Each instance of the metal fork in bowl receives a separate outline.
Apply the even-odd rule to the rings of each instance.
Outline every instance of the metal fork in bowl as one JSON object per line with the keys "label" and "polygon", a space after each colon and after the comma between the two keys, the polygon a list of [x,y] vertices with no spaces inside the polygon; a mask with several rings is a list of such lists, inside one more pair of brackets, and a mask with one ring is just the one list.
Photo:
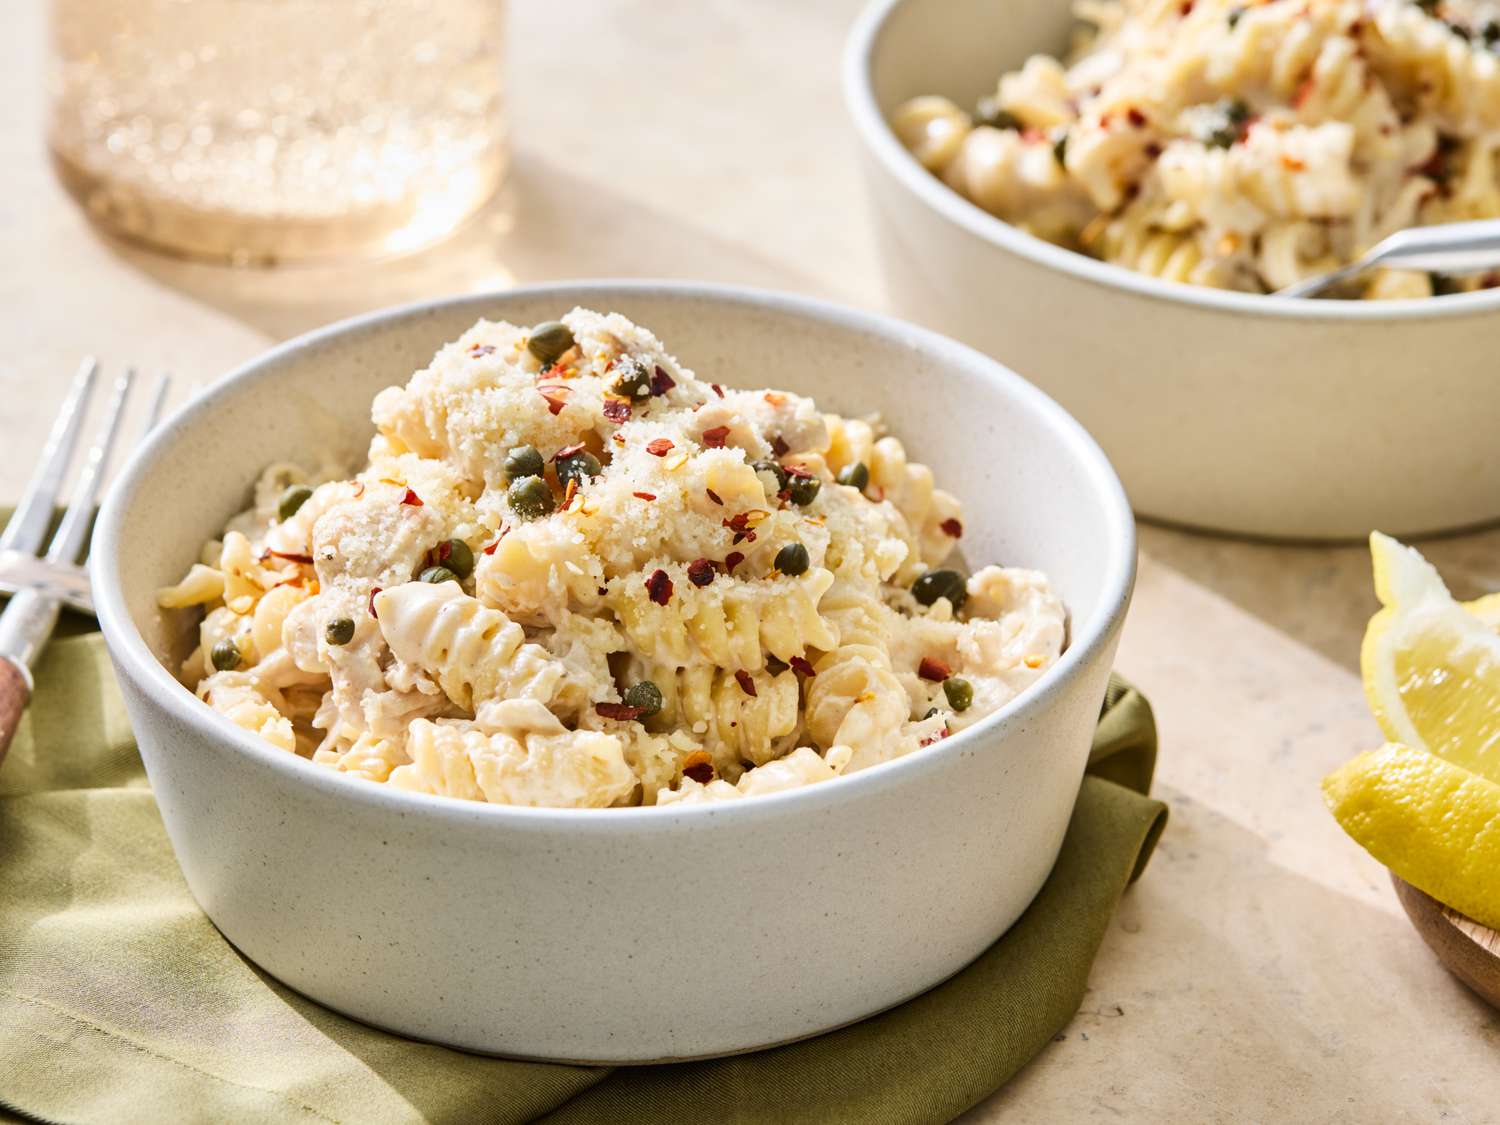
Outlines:
{"label": "metal fork in bowl", "polygon": [[1313,297],[1335,284],[1377,267],[1459,275],[1490,271],[1500,267],[1500,219],[1485,219],[1403,229],[1385,238],[1356,260],[1348,265],[1277,290],[1273,295],[1298,298]]}
{"label": "metal fork in bowl", "polygon": [[[115,379],[100,431],[86,457],[60,524],[41,554],[66,473],[82,429],[85,412],[99,375],[98,365],[91,357],[81,365],[50,433],[39,464],[0,539],[0,591],[12,595],[0,616],[0,762],[7,752],[33,689],[31,668],[51,636],[63,605],[92,615],[93,609],[87,574],[78,561],[86,545],[98,492],[135,378],[131,368]],[[154,387],[142,436],[154,426],[165,400],[169,379],[162,374]]]}

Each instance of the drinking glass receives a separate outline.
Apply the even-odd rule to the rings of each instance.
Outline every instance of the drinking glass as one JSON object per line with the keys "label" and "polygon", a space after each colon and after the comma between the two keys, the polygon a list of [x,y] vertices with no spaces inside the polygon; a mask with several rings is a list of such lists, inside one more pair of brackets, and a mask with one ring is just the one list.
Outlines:
{"label": "drinking glass", "polygon": [[503,177],[506,165],[502,89],[503,0],[51,0],[49,147],[61,181],[98,224],[123,237],[179,254],[254,264],[412,250],[441,239],[489,198]]}

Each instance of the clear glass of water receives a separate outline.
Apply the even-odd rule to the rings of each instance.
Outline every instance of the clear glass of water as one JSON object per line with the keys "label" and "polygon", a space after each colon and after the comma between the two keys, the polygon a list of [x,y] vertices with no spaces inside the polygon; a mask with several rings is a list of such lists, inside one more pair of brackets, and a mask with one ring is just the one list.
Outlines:
{"label": "clear glass of water", "polygon": [[96,222],[120,236],[179,254],[253,265],[418,249],[444,237],[492,196],[506,168],[501,57],[504,0],[51,0],[49,145],[60,179]]}

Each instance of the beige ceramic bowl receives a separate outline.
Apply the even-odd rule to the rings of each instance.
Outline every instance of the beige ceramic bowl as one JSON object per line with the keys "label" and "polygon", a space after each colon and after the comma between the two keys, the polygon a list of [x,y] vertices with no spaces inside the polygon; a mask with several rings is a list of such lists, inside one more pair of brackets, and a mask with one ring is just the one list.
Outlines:
{"label": "beige ceramic bowl", "polygon": [[936,93],[968,106],[1032,53],[1063,51],[1073,22],[1067,0],[876,0],[852,32],[845,60],[845,91],[866,160],[891,300],[898,313],[989,352],[1038,384],[1085,424],[1115,464],[1138,511],[1164,520],[1243,534],[1314,539],[1358,537],[1374,528],[1409,536],[1500,519],[1500,444],[1492,434],[1500,403],[1495,357],[1500,342],[1500,291],[1400,302],[1297,301],[1167,283],[1065,250],[1021,232],[970,203],[923,169],[902,147],[886,124],[890,112],[911,96]]}
{"label": "beige ceramic bowl", "polygon": [[[193,895],[239,950],[288,985],[337,1010],[404,1034],[488,1053],[589,1062],[649,1061],[728,1053],[807,1036],[869,1015],[925,990],[967,964],[1011,925],[1042,885],[1059,849],[1081,779],[1134,575],[1132,516],[1115,475],[1089,435],[1041,392],[976,352],[909,325],[791,297],[702,286],[602,283],[539,287],[399,309],[344,323],[284,345],[226,378],[165,423],[122,473],[99,517],[91,554],[97,610],[167,830]],[[579,306],[620,311],[653,330],[699,374],[736,385],[789,387],[843,412],[884,411],[906,442],[967,503],[964,544],[972,561],[1000,560],[1047,570],[1070,610],[1071,643],[1059,662],[1024,696],[972,728],[910,756],[815,787],[718,806],[585,810],[510,808],[402,792],[344,776],[269,746],[198,702],[162,665],[183,655],[183,623],[155,608],[154,589],[176,578],[246,499],[248,486],[265,463],[334,452],[358,459],[370,438],[369,402],[481,317],[533,324]]]}

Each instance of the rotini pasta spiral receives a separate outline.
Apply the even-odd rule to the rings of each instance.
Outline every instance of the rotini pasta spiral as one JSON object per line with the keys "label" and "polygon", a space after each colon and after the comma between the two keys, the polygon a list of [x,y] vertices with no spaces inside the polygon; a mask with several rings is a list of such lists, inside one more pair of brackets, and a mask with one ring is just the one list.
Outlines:
{"label": "rotini pasta spiral", "polygon": [[372,601],[385,640],[395,655],[433,675],[448,697],[467,710],[493,699],[531,699],[546,703],[560,695],[564,671],[542,647],[526,642],[523,629],[498,610],[486,607],[451,581],[437,584],[413,582],[379,592]]}

